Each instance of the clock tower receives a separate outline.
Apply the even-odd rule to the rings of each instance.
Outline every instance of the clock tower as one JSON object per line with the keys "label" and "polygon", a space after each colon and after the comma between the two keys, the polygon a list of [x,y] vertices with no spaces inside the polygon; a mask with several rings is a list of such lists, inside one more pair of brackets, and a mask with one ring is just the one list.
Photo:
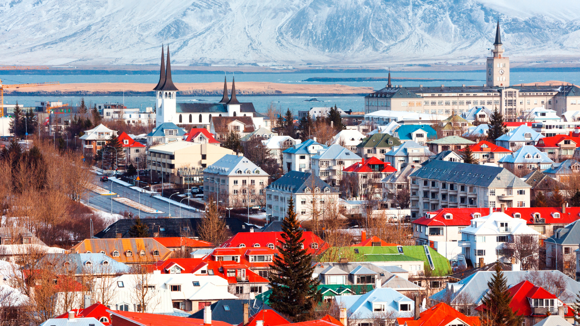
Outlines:
{"label": "clock tower", "polygon": [[510,84],[509,69],[509,58],[503,56],[504,51],[503,46],[501,42],[500,28],[499,21],[497,23],[496,35],[494,45],[492,52],[493,57],[487,57],[486,74],[486,83],[488,87],[508,87]]}

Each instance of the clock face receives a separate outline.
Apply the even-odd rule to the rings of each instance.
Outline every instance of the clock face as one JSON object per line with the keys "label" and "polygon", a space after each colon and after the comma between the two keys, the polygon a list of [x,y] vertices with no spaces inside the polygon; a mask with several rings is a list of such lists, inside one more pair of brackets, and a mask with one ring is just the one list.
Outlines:
{"label": "clock face", "polygon": [[499,74],[503,75],[504,74],[504,70],[502,69],[500,69],[499,72]]}

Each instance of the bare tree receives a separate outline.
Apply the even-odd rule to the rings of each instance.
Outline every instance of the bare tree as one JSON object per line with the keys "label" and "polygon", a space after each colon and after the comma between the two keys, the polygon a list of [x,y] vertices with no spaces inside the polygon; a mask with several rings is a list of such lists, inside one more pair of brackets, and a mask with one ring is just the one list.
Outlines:
{"label": "bare tree", "polygon": [[144,313],[148,311],[152,313],[161,302],[158,290],[155,288],[155,284],[152,283],[152,274],[148,274],[146,265],[134,265],[132,280],[134,286],[131,290],[130,296],[132,300],[137,306],[136,311]]}
{"label": "bare tree", "polygon": [[519,261],[523,270],[537,270],[539,263],[539,241],[538,236],[532,235],[515,235],[511,243],[504,243],[504,252],[506,257],[510,258],[514,258]]}
{"label": "bare tree", "polygon": [[220,218],[220,214],[216,203],[213,197],[210,197],[209,202],[206,208],[202,221],[199,225],[197,231],[199,236],[202,240],[210,242],[215,245],[218,246],[230,237],[230,234],[226,226],[224,219]]}

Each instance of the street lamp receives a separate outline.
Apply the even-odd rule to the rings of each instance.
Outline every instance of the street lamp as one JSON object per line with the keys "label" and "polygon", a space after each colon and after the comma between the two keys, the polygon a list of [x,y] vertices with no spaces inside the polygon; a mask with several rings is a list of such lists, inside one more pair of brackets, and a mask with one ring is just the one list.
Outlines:
{"label": "street lamp", "polygon": [[170,217],[171,215],[171,210],[170,212],[171,204],[171,197],[180,193],[178,192],[175,193],[169,196],[169,209],[168,213]]}
{"label": "street lamp", "polygon": [[233,208],[231,207],[227,207],[226,209],[228,212],[228,218],[230,218],[230,213]]}

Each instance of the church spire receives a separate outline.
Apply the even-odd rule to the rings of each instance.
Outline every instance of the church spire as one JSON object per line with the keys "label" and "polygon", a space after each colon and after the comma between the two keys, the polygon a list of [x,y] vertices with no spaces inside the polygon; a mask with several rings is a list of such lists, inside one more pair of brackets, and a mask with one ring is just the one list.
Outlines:
{"label": "church spire", "polygon": [[171,73],[170,52],[169,47],[168,45],[167,63],[166,68],[165,79],[164,83],[160,88],[159,90],[166,91],[176,91],[178,90],[174,84],[173,83]]}
{"label": "church spire", "polygon": [[162,45],[161,61],[160,76],[158,84],[155,86],[154,90],[159,90],[163,84],[165,80],[165,66],[164,49]]}
{"label": "church spire", "polygon": [[233,79],[232,86],[232,90],[231,97],[227,104],[240,104],[236,97],[235,84],[235,76]]}
{"label": "church spire", "polygon": [[220,102],[218,103],[227,103],[229,100],[227,85],[227,79],[228,78],[224,77],[224,83],[223,96]]}
{"label": "church spire", "polygon": [[498,18],[497,24],[495,40],[494,45],[500,45],[502,44],[501,40],[500,25],[499,20]]}
{"label": "church spire", "polygon": [[390,69],[389,67],[388,78],[387,88],[391,88],[392,87],[391,80],[391,74]]}

